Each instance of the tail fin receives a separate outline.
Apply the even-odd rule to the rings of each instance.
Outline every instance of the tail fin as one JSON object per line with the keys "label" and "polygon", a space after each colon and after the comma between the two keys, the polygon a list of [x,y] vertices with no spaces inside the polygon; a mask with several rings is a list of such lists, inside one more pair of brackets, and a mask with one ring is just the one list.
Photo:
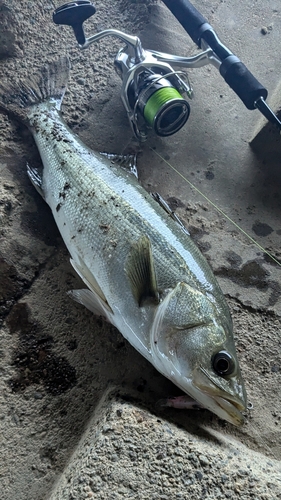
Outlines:
{"label": "tail fin", "polygon": [[57,60],[52,62],[43,67],[40,72],[24,81],[5,85],[6,84],[0,83],[0,107],[5,110],[12,113],[23,122],[27,121],[28,108],[45,101],[53,101],[55,106],[59,111],[66,88],[69,76],[70,64],[67,56],[62,56]]}

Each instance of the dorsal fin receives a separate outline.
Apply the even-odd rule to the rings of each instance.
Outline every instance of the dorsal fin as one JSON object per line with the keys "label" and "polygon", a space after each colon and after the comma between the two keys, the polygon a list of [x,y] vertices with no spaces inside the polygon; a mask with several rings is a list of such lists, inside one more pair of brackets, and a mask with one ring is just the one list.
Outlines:
{"label": "dorsal fin", "polygon": [[167,202],[163,199],[159,193],[155,192],[154,192],[150,194],[152,195],[152,196],[159,204],[170,216],[173,220],[175,220],[184,232],[189,236],[191,235],[177,215],[170,207]]}
{"label": "dorsal fin", "polygon": [[112,163],[120,165],[120,167],[124,168],[126,171],[132,174],[138,179],[137,162],[137,153],[135,154],[129,154],[125,155],[113,154],[104,152],[100,152],[100,154],[106,157],[110,160],[112,161]]}

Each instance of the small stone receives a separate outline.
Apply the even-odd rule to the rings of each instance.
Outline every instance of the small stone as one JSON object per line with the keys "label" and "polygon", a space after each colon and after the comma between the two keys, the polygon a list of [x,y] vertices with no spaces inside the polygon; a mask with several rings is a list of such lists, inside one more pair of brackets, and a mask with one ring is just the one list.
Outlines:
{"label": "small stone", "polygon": [[189,453],[188,456],[188,460],[189,460],[194,464],[192,465],[196,465],[198,464],[198,460],[197,456],[193,453]]}
{"label": "small stone", "polygon": [[210,463],[207,457],[203,455],[199,455],[199,460],[202,466],[206,466],[210,464]]}
{"label": "small stone", "polygon": [[34,392],[33,397],[34,395],[34,399],[39,400],[43,398],[43,395],[39,392]]}
{"label": "small stone", "polygon": [[78,78],[77,81],[78,84],[81,85],[85,85],[85,79],[83,78]]}
{"label": "small stone", "polygon": [[261,32],[264,36],[265,35],[268,33],[268,28],[264,26],[264,27],[261,28]]}
{"label": "small stone", "polygon": [[11,190],[15,188],[15,185],[8,183],[4,183],[3,185],[4,189],[9,190]]}

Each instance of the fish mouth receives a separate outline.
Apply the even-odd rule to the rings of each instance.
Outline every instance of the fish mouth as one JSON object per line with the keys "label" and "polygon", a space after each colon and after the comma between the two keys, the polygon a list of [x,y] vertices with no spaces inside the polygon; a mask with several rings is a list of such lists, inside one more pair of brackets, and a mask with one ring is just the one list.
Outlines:
{"label": "fish mouth", "polygon": [[219,396],[212,396],[215,401],[222,411],[228,415],[223,418],[236,426],[241,426],[245,422],[245,418],[242,412],[246,410],[245,405],[240,402]]}
{"label": "fish mouth", "polygon": [[200,369],[193,381],[193,386],[206,396],[206,404],[201,403],[207,408],[213,412],[218,416],[236,426],[240,426],[244,424],[245,418],[242,412],[246,412],[246,395],[241,388],[240,394],[231,394],[225,391],[222,387],[218,386],[207,371],[200,367]]}
{"label": "fish mouth", "polygon": [[246,407],[244,403],[235,399],[228,395],[224,396],[216,394],[212,394],[212,391],[207,390],[206,387],[204,389],[197,387],[195,388],[205,395],[206,399],[203,403],[202,395],[200,399],[202,405],[214,413],[220,418],[238,427],[242,426],[245,422],[245,418],[242,412],[246,412]]}

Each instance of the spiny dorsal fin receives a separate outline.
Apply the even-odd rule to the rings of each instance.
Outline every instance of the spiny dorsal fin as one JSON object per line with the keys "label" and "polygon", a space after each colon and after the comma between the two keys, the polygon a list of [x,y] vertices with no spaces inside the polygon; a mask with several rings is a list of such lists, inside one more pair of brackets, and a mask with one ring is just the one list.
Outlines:
{"label": "spiny dorsal fin", "polygon": [[156,192],[152,192],[151,194],[152,196],[159,204],[170,216],[173,220],[175,220],[184,232],[189,236],[191,235],[184,225],[177,215],[170,207],[166,201],[164,200],[160,194]]}
{"label": "spiny dorsal fin", "polygon": [[155,303],[159,303],[159,294],[157,288],[156,276],[154,266],[151,244],[149,238],[146,236],[142,236],[138,241],[133,244],[126,263],[125,269],[131,285],[132,292],[140,307],[147,301],[151,301]]}

